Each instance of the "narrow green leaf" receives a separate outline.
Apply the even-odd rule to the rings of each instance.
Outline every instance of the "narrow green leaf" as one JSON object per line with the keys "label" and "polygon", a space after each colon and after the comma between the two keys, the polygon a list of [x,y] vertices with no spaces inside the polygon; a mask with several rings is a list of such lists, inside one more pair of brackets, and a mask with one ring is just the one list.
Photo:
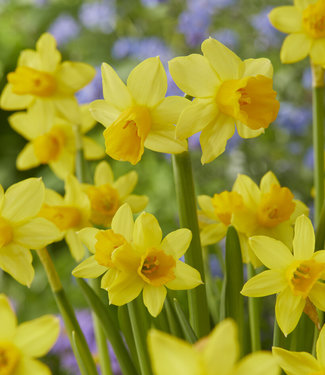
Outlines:
{"label": "narrow green leaf", "polygon": [[173,301],[175,309],[176,314],[178,318],[179,323],[183,331],[185,338],[189,343],[193,344],[198,340],[193,330],[193,329],[187,319],[179,303],[176,298],[173,298]]}

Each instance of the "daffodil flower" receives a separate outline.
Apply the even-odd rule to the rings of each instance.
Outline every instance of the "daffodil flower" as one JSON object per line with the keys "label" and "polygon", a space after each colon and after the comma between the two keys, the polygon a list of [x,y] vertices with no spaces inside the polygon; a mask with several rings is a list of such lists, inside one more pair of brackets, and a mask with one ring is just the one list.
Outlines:
{"label": "daffodil flower", "polygon": [[155,330],[149,331],[148,338],[149,351],[153,368],[154,375],[178,375],[180,374],[193,375],[278,375],[280,370],[270,352],[256,352],[249,355],[238,361],[239,355],[239,349],[236,325],[232,320],[226,319],[217,325],[210,334],[193,345],[171,335]]}
{"label": "daffodil flower", "polygon": [[85,253],[85,249],[76,232],[81,229],[90,225],[90,202],[86,193],[83,191],[82,186],[78,181],[75,176],[69,175],[65,182],[65,196],[63,197],[55,191],[48,189],[46,191],[44,204],[42,206],[39,215],[54,223],[60,232],[62,238],[64,236],[73,257],[78,261],[82,259]]}
{"label": "daffodil flower", "polygon": [[295,0],[293,6],[281,6],[272,10],[269,15],[269,20],[274,27],[282,32],[290,34],[285,39],[281,49],[280,58],[283,63],[293,63],[303,59],[309,55],[313,63],[317,65],[325,65],[325,24],[324,20],[325,8],[325,0]]}
{"label": "daffodil flower", "polygon": [[0,268],[7,272],[21,284],[29,286],[34,278],[34,269],[32,265],[32,255],[29,249],[40,249],[55,241],[59,240],[61,235],[56,226],[44,218],[36,217],[39,212],[44,199],[44,185],[40,179],[30,178],[10,186],[5,193],[0,184]]}
{"label": "daffodil flower", "polygon": [[120,177],[115,182],[112,169],[106,161],[103,161],[96,166],[94,177],[94,185],[83,185],[91,203],[91,222],[95,225],[106,227],[110,227],[113,218],[119,207],[125,203],[129,204],[133,213],[137,213],[144,210],[148,202],[148,197],[143,195],[137,195],[131,194],[137,184],[138,176],[136,172],[132,171]]}
{"label": "daffodil flower", "polygon": [[43,356],[48,353],[56,341],[58,337],[60,329],[59,319],[51,315],[43,315],[42,317],[17,325],[17,319],[8,299],[4,294],[0,294],[0,366],[1,374],[6,375],[47,375],[51,374],[50,369],[44,364],[36,359]]}
{"label": "daffodil flower", "polygon": [[325,250],[314,252],[315,241],[314,230],[311,222],[306,216],[302,215],[297,218],[295,225],[295,232],[293,242],[293,255],[289,248],[283,243],[270,237],[262,236],[254,236],[249,239],[250,245],[255,254],[260,260],[269,270],[265,271],[250,279],[244,286],[241,292],[244,295],[252,297],[259,297],[278,293],[276,301],[275,311],[276,319],[280,328],[285,335],[288,335],[296,326],[305,307],[307,299],[319,309],[325,312],[325,285],[321,280],[325,280]]}
{"label": "daffodil flower", "polygon": [[8,110],[18,110],[31,107],[34,103],[39,102],[44,106],[44,112],[50,112],[55,111],[74,123],[80,124],[80,114],[78,105],[74,94],[92,80],[95,75],[95,69],[86,63],[65,61],[61,64],[61,54],[56,48],[56,42],[53,36],[48,33],[43,33],[36,44],[36,50],[32,50],[28,49],[21,52],[18,62],[16,70],[8,74],[8,82],[3,91],[0,102],[1,108]]}
{"label": "daffodil flower", "polygon": [[276,93],[272,88],[273,82],[272,78],[273,70],[270,60],[264,58],[256,59],[241,60],[238,56],[215,39],[209,38],[203,42],[201,48],[204,55],[194,54],[183,57],[176,57],[169,62],[170,73],[177,85],[187,94],[196,98],[191,105],[183,111],[176,125],[176,134],[179,139],[185,139],[202,130],[200,141],[202,149],[202,163],[210,162],[225,151],[227,140],[233,136],[236,122],[238,134],[243,138],[251,138],[262,134],[269,124],[275,120],[279,109],[279,102],[275,99]]}
{"label": "daffodil flower", "polygon": [[319,335],[316,345],[316,358],[310,354],[306,352],[295,352],[276,347],[272,347],[272,352],[280,367],[285,371],[287,375],[321,375],[325,373],[325,325],[324,325]]}
{"label": "daffodil flower", "polygon": [[128,162],[135,164],[139,162],[144,151],[144,147],[154,151],[168,153],[180,153],[187,149],[186,141],[175,140],[175,125],[180,113],[189,103],[185,98],[177,97],[165,97],[167,89],[167,76],[158,56],[145,60],[134,68],[128,78],[126,86],[110,65],[102,64],[103,92],[104,100],[97,100],[91,103],[90,108],[95,119],[106,127],[104,134],[107,154],[114,159]]}
{"label": "daffodil flower", "polygon": [[94,228],[85,228],[79,232],[81,239],[94,255],[83,262],[73,270],[73,275],[77,277],[97,277],[105,273],[101,282],[101,287],[107,290],[110,303],[120,306],[132,301],[143,291],[143,302],[152,316],[157,316],[161,310],[167,293],[166,288],[178,290],[191,289],[202,283],[201,278],[198,271],[178,259],[186,252],[191,240],[191,232],[187,229],[180,229],[170,233],[163,239],[161,229],[155,217],[148,213],[143,212],[134,222],[130,206],[126,203],[117,211],[112,221],[112,229],[101,231]]}

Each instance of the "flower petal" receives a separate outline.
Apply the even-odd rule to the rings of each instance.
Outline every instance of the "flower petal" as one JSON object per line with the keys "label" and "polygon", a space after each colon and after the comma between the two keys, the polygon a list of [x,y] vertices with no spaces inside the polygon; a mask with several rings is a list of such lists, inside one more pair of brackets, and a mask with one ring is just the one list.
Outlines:
{"label": "flower petal", "polygon": [[243,123],[237,120],[236,121],[236,125],[238,133],[238,135],[242,138],[247,139],[254,138],[260,135],[265,133],[265,129],[264,128],[256,129],[252,129]]}
{"label": "flower petal", "polygon": [[137,172],[133,171],[130,172],[120,177],[113,183],[113,187],[118,191],[121,201],[122,200],[128,196],[134,189],[138,181],[138,176]]}
{"label": "flower petal", "polygon": [[201,46],[202,51],[204,55],[212,66],[215,71],[222,81],[241,78],[244,70],[244,65],[240,58],[233,52],[224,45],[218,41],[212,38],[209,38],[204,41]]}
{"label": "flower petal", "polygon": [[17,329],[15,338],[14,343],[24,354],[30,357],[39,357],[43,356],[48,353],[56,341],[58,337],[60,330],[60,323],[58,318],[52,315],[45,315],[41,317],[21,324],[20,324]]}
{"label": "flower petal", "polygon": [[291,34],[286,37],[284,41],[280,52],[280,56],[282,63],[294,63],[303,59],[307,56],[311,48],[311,40],[305,34],[301,33],[294,33],[296,34]]}
{"label": "flower petal", "polygon": [[105,150],[103,146],[96,141],[89,137],[88,137],[83,136],[82,139],[83,146],[84,156],[86,160],[96,160],[104,158],[106,154],[105,155]]}
{"label": "flower petal", "polygon": [[120,207],[114,216],[112,220],[111,226],[114,232],[123,235],[127,241],[131,241],[133,236],[134,223],[133,219],[133,215],[131,209],[129,205],[125,203],[125,204]]}
{"label": "flower petal", "polygon": [[295,6],[280,6],[271,10],[268,16],[271,24],[277,29],[282,32],[287,33],[296,33],[302,30],[303,26],[302,25],[302,11]]}
{"label": "flower petal", "polygon": [[97,186],[107,184],[112,184],[114,181],[114,177],[113,172],[108,162],[104,161],[101,161],[96,167],[94,177],[94,184]]}
{"label": "flower petal", "polygon": [[153,151],[167,153],[175,154],[183,152],[187,150],[187,142],[184,140],[180,140],[176,139],[176,127],[173,125],[165,126],[165,128],[160,130],[151,131],[148,135],[144,143],[145,147]]}
{"label": "flower petal", "polygon": [[238,174],[238,175],[233,186],[232,191],[234,191],[238,193],[243,197],[244,203],[248,208],[254,212],[256,211],[256,207],[260,201],[261,193],[257,185],[252,179],[247,176],[242,174]]}
{"label": "flower petal", "polygon": [[81,120],[81,116],[80,109],[78,103],[76,99],[73,95],[69,96],[60,96],[56,97],[53,101],[53,103],[60,114],[69,121],[73,123],[74,124],[80,124]]}
{"label": "flower petal", "polygon": [[119,306],[123,305],[130,302],[136,298],[141,292],[144,286],[144,281],[135,273],[128,273],[120,272],[114,282],[110,287],[108,291],[109,299],[110,303]]}
{"label": "flower petal", "polygon": [[168,254],[173,256],[176,259],[178,259],[184,255],[188,248],[192,239],[192,233],[188,228],[183,228],[172,232],[167,235],[163,240],[160,247]]}
{"label": "flower petal", "polygon": [[59,86],[59,89],[64,91],[64,93],[74,93],[78,91],[85,86],[95,77],[96,71],[91,65],[82,62],[78,62],[64,61],[60,66],[55,75]]}
{"label": "flower petal", "polygon": [[99,230],[100,229],[95,228],[87,227],[89,228],[84,228],[80,230],[77,234],[79,237],[81,241],[87,248],[91,253],[95,253],[95,245],[97,241],[98,240],[94,237],[98,234]]}
{"label": "flower petal", "polygon": [[67,231],[65,238],[66,241],[70,250],[71,254],[76,261],[80,261],[83,258],[85,254],[85,248],[83,244],[77,234],[73,229]]}
{"label": "flower petal", "polygon": [[225,151],[226,145],[228,140],[234,135],[235,129],[234,119],[226,115],[220,113],[216,120],[201,131],[200,140],[202,151],[202,155],[201,160],[202,164],[204,164],[212,161],[221,154]]}
{"label": "flower petal", "polygon": [[293,198],[293,202],[295,203],[295,208],[290,218],[290,223],[293,224],[294,224],[298,216],[299,217],[301,215],[309,216],[309,208],[302,202],[298,200],[294,199]]}
{"label": "flower petal", "polygon": [[[0,319],[1,323],[0,328],[0,340],[5,341],[11,341],[14,336],[16,331],[17,321],[16,316],[14,312],[12,307],[11,307],[9,299],[3,294],[0,294]],[[0,253],[1,255],[1,251],[0,249]]]}
{"label": "flower petal", "polygon": [[5,195],[2,212],[2,216],[9,220],[14,222],[18,222],[29,218],[35,216],[39,212],[44,199],[44,184],[40,178],[30,178],[19,182],[9,187],[6,192]]}
{"label": "flower petal", "polygon": [[225,237],[227,230],[227,226],[226,226],[222,223],[216,223],[214,224],[209,224],[204,227],[203,228],[200,232],[200,237],[202,246],[206,246],[218,243],[221,239]]}
{"label": "flower petal", "polygon": [[243,77],[247,77],[259,75],[263,75],[269,78],[272,78],[273,74],[273,68],[272,64],[270,60],[266,58],[259,58],[255,59],[251,58],[252,59],[248,59],[244,60],[244,72]]}
{"label": "flower petal", "polygon": [[34,147],[32,143],[30,142],[25,145],[25,146],[19,154],[18,154],[16,162],[16,166],[18,170],[27,170],[35,167],[39,165],[40,165],[40,161],[37,158],[34,151]]}
{"label": "flower petal", "polygon": [[284,335],[286,336],[294,330],[297,325],[305,306],[305,300],[302,296],[294,296],[289,286],[277,295],[275,309],[276,319],[279,326]]}
{"label": "flower petal", "polygon": [[66,149],[63,149],[58,159],[49,163],[49,165],[52,170],[60,179],[64,180],[66,179],[68,175],[73,173],[75,168],[75,152],[71,152],[71,151],[65,148]]}
{"label": "flower petal", "polygon": [[313,64],[318,65],[324,65],[325,63],[325,42],[324,38],[322,38],[318,40],[317,39],[313,41],[310,52],[310,56]]}
{"label": "flower petal", "polygon": [[119,77],[112,67],[104,62],[101,69],[103,82],[103,95],[106,101],[111,105],[112,105],[120,110],[123,110],[133,105],[133,100],[131,95],[128,89],[124,83]]}
{"label": "flower petal", "polygon": [[95,127],[96,123],[96,121],[91,114],[90,109],[90,105],[88,104],[82,104],[84,105],[80,105],[81,117],[80,129],[82,134],[85,134],[93,128]]}
{"label": "flower petal", "polygon": [[118,275],[120,271],[114,268],[110,268],[103,276],[101,280],[101,288],[107,290],[110,288],[118,276]]}
{"label": "flower petal", "polygon": [[319,309],[323,311],[325,311],[325,302],[324,298],[325,288],[325,284],[321,282],[316,282],[310,291],[308,296],[313,304]]}
{"label": "flower petal", "polygon": [[198,97],[202,98],[209,97],[214,97],[217,91],[220,81],[215,71],[214,71],[207,58],[198,54],[193,54],[183,57],[177,57],[169,61],[169,70],[172,77],[178,87],[185,93],[194,97]]}
{"label": "flower petal", "polygon": [[325,366],[325,326],[324,324],[319,334],[319,336],[316,344],[316,348],[317,358],[320,363],[321,367],[324,368]]}
{"label": "flower petal", "polygon": [[256,352],[250,354],[240,361],[233,375],[266,375],[264,374],[271,375],[279,375],[279,368],[275,359],[270,352]]}
{"label": "flower petal", "polygon": [[157,220],[153,215],[149,213],[143,212],[136,220],[134,225],[133,238],[134,243],[138,246],[143,249],[147,249],[153,247],[159,247],[162,239],[162,232],[159,224]]}
{"label": "flower petal", "polygon": [[143,293],[143,301],[149,312],[153,317],[157,317],[158,315],[161,311],[166,297],[167,291],[165,287],[163,286],[153,286],[148,284],[144,286]]}
{"label": "flower petal", "polygon": [[287,285],[287,281],[285,277],[284,273],[281,273],[274,270],[266,270],[255,276],[247,281],[244,286],[241,292],[243,295],[251,297],[261,297],[278,293],[285,289]]}
{"label": "flower petal", "polygon": [[190,289],[194,288],[202,283],[201,277],[199,272],[194,268],[183,262],[176,260],[176,266],[174,270],[175,279],[170,281],[165,284],[166,287],[173,290],[183,290]]}
{"label": "flower petal", "polygon": [[51,371],[50,370],[46,365],[39,361],[28,357],[24,355],[20,357],[19,362],[17,366],[17,368],[15,368],[15,375],[24,375],[28,374],[39,375],[51,375]]}
{"label": "flower petal", "polygon": [[142,196],[138,195],[129,195],[128,197],[124,199],[124,202],[128,204],[129,204],[130,207],[132,211],[132,213],[137,213],[143,211],[147,205],[149,200],[147,196],[143,195]]}
{"label": "flower petal", "polygon": [[310,259],[313,255],[315,247],[315,238],[314,229],[312,224],[310,220],[304,215],[300,215],[297,219],[295,223],[295,232],[293,242],[293,247],[294,257],[297,259]]}
{"label": "flower petal", "polygon": [[256,255],[265,266],[271,269],[277,270],[281,270],[285,269],[288,265],[294,261],[293,255],[287,246],[282,243],[282,242],[270,237],[262,236],[254,236],[249,238],[249,244]]}
{"label": "flower petal", "polygon": [[127,80],[127,86],[137,104],[146,106],[150,108],[155,106],[164,99],[167,89],[167,77],[163,66],[158,56],[156,57],[152,57],[145,60],[136,66],[131,72]]}
{"label": "flower petal", "polygon": [[20,95],[13,93],[11,84],[7,84],[4,88],[1,95],[0,100],[0,105],[2,109],[7,110],[17,110],[24,109],[30,106],[34,100],[34,97],[31,95]]}
{"label": "flower petal", "polygon": [[36,49],[40,58],[42,70],[49,72],[53,72],[57,67],[61,60],[61,56],[60,52],[56,48],[56,41],[53,35],[49,33],[43,33],[36,43]]}
{"label": "flower petal", "polygon": [[96,100],[91,103],[89,108],[92,115],[96,120],[97,121],[106,127],[110,126],[113,122],[117,119],[121,112],[109,103],[108,100]]}
{"label": "flower petal", "polygon": [[280,186],[280,184],[273,172],[269,171],[262,177],[262,178],[260,182],[260,189],[262,194],[268,193],[273,185]]}
{"label": "flower petal", "polygon": [[75,176],[71,175],[70,175],[66,178],[65,185],[65,191],[66,193],[64,198],[65,204],[75,206],[79,208],[82,207],[90,207],[89,199],[87,195],[83,190],[81,185]]}
{"label": "flower petal", "polygon": [[72,274],[74,276],[80,278],[96,278],[103,274],[106,270],[107,272],[107,267],[98,264],[94,256],[90,256],[90,257],[86,259],[73,269]]}

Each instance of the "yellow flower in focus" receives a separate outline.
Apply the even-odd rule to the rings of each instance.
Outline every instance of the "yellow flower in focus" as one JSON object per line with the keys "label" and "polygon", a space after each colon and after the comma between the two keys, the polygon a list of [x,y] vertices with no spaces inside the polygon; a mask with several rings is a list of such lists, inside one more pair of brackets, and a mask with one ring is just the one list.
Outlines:
{"label": "yellow flower in focus", "polygon": [[59,194],[52,190],[48,189],[46,191],[44,204],[42,206],[39,215],[54,223],[67,243],[73,257],[78,261],[84,257],[85,249],[76,232],[85,227],[90,226],[90,203],[87,194],[83,191],[82,186],[78,181],[75,176],[69,175],[65,182],[65,194],[64,198]]}
{"label": "yellow flower in focus", "polygon": [[158,57],[147,59],[135,67],[131,72],[125,85],[115,72],[112,67],[107,64],[102,65],[103,90],[104,100],[96,100],[89,105],[95,119],[106,127],[104,134],[107,154],[114,159],[128,162],[135,164],[139,162],[144,151],[144,147],[154,151],[168,153],[180,153],[187,149],[187,142],[175,140],[175,126],[180,112],[190,104],[185,98],[177,97],[165,97],[167,89],[167,77],[163,67]]}
{"label": "yellow flower in focus", "polygon": [[73,275],[77,277],[97,277],[104,273],[101,283],[101,287],[107,290],[110,303],[120,306],[132,301],[143,291],[143,302],[152,316],[157,316],[161,310],[167,293],[166,287],[175,290],[191,289],[202,283],[199,272],[178,259],[186,252],[192,238],[191,233],[188,229],[180,229],[170,233],[163,239],[161,229],[157,220],[153,215],[143,212],[134,223],[131,207],[127,203],[119,208],[112,221],[112,229],[103,231],[92,228],[86,228],[80,231],[80,238],[94,255],[83,262],[73,270]]}
{"label": "yellow flower in focus", "polygon": [[314,230],[311,222],[306,216],[302,215],[297,218],[295,225],[295,232],[293,242],[293,255],[290,249],[283,243],[272,238],[264,236],[256,236],[249,238],[250,245],[255,254],[260,260],[269,270],[265,271],[250,279],[244,286],[241,292],[244,296],[259,297],[278,293],[277,296],[275,310],[276,319],[281,330],[286,335],[293,331],[297,324],[304,309],[308,299],[320,310],[325,311],[325,284],[321,281],[325,279],[325,250],[321,250],[314,253],[315,241]]}
{"label": "yellow flower in focus", "polygon": [[231,319],[226,319],[217,325],[210,334],[193,345],[180,339],[165,333],[155,330],[149,331],[148,338],[148,344],[154,375],[179,375],[181,374],[192,375],[277,375],[281,372],[270,352],[255,352],[238,361],[239,355],[239,349],[236,325]]}
{"label": "yellow flower in focus", "polygon": [[4,294],[0,294],[0,371],[1,375],[47,375],[51,374],[50,369],[36,358],[46,355],[55,343],[58,337],[60,329],[59,319],[51,315],[45,315],[39,318],[17,325],[17,319],[8,299]]}
{"label": "yellow flower in focus", "polygon": [[8,188],[5,194],[1,184],[0,188],[0,268],[7,272],[21,284],[29,286],[34,278],[34,270],[32,264],[32,255],[29,249],[39,249],[44,247],[51,243],[60,239],[60,233],[52,223],[42,218],[36,217],[40,209],[44,199],[44,186],[41,179],[31,178],[15,184]]}
{"label": "yellow flower in focus", "polygon": [[286,350],[281,348],[275,347],[272,348],[272,352],[280,367],[289,375],[293,374],[296,375],[304,375],[308,374],[313,375],[321,375],[325,373],[325,325],[324,325],[319,335],[316,345],[316,358],[312,355],[306,352],[294,352]]}
{"label": "yellow flower in focus", "polygon": [[293,6],[281,6],[272,10],[269,15],[269,20],[274,27],[282,32],[290,34],[285,39],[281,49],[280,58],[283,63],[293,63],[303,59],[309,55],[313,63],[317,65],[325,65],[325,0],[295,0]]}
{"label": "yellow flower in focus", "polygon": [[94,177],[94,185],[85,185],[85,191],[87,194],[91,203],[91,222],[95,225],[106,227],[110,227],[113,218],[119,207],[125,203],[128,203],[133,213],[137,213],[144,210],[148,202],[148,197],[143,195],[142,196],[131,194],[137,184],[138,176],[136,172],[132,171],[114,181],[114,176],[110,166],[107,162],[103,161],[97,165]]}
{"label": "yellow flower in focus", "polygon": [[269,124],[275,120],[279,109],[279,103],[276,99],[276,93],[272,88],[273,82],[272,78],[273,69],[270,61],[266,58],[242,60],[226,47],[215,39],[209,38],[203,42],[201,48],[204,55],[194,54],[183,57],[176,57],[169,62],[169,66],[172,77],[181,90],[195,98],[192,104],[182,112],[176,126],[176,134],[179,139],[185,139],[202,130],[200,141],[202,149],[202,163],[210,162],[225,151],[227,140],[233,136],[236,124],[238,134],[243,138],[251,138],[262,134]]}
{"label": "yellow flower in focus", "polygon": [[56,48],[56,42],[53,36],[48,33],[43,33],[36,44],[36,50],[27,49],[21,52],[15,72],[8,73],[8,83],[5,87],[1,96],[0,107],[6,110],[16,110],[28,108],[34,104],[39,102],[43,106],[45,112],[51,112],[55,111],[74,123],[80,124],[80,114],[78,105],[74,95],[79,90],[90,82],[95,75],[95,69],[89,65],[84,63],[66,61],[61,64],[61,54]]}

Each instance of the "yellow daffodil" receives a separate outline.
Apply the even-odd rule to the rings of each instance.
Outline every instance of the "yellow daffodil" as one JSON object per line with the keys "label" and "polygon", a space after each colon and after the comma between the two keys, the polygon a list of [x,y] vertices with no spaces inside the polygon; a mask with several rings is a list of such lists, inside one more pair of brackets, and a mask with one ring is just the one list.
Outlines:
{"label": "yellow daffodil", "polygon": [[61,54],[56,48],[56,42],[53,36],[48,33],[43,33],[36,44],[36,50],[28,49],[21,52],[18,62],[16,70],[8,74],[8,84],[6,85],[2,94],[0,104],[3,109],[10,110],[17,110],[31,107],[34,103],[39,102],[45,107],[44,112],[50,112],[55,111],[71,121],[80,124],[80,116],[78,104],[74,96],[75,93],[90,82],[95,75],[95,69],[89,65],[84,63],[66,61],[61,64]]}
{"label": "yellow daffodil", "polygon": [[183,57],[176,57],[170,61],[169,66],[172,77],[178,86],[187,94],[196,98],[191,105],[183,111],[177,123],[176,134],[179,139],[185,139],[198,132],[202,131],[200,138],[202,150],[202,163],[211,162],[225,150],[227,140],[233,136],[236,122],[238,134],[243,138],[251,138],[260,135],[276,118],[279,108],[279,102],[275,99],[276,93],[272,88],[273,82],[272,78],[273,70],[270,60],[264,58],[243,60],[215,39],[209,38],[203,42],[201,48],[204,55],[194,54]]}
{"label": "yellow daffodil", "polygon": [[324,325],[319,335],[316,345],[316,358],[310,354],[306,352],[294,352],[283,349],[282,348],[274,347],[272,349],[273,354],[279,365],[285,372],[288,375],[321,375],[325,373],[325,325]]}
{"label": "yellow daffodil", "polygon": [[47,375],[51,374],[50,369],[44,364],[36,359],[45,355],[52,348],[58,337],[60,329],[59,319],[51,315],[45,315],[39,318],[17,325],[17,319],[8,299],[4,294],[0,294],[0,371],[1,375]]}
{"label": "yellow daffodil", "polygon": [[94,177],[94,185],[85,185],[85,190],[91,202],[91,222],[95,225],[106,227],[111,226],[112,219],[120,206],[125,203],[129,204],[133,213],[137,213],[144,210],[148,202],[148,197],[143,195],[142,196],[131,194],[137,184],[138,176],[136,172],[132,171],[114,181],[114,176],[110,166],[107,162],[103,161],[97,165]]}
{"label": "yellow daffodil", "polygon": [[55,241],[59,240],[60,234],[55,225],[44,219],[36,216],[39,212],[44,199],[44,186],[41,179],[32,178],[24,180],[9,187],[5,193],[0,184],[0,268],[7,272],[19,282],[24,285],[30,286],[34,276],[34,270],[32,264],[32,257],[30,249],[40,249]]}
{"label": "yellow daffodil", "polygon": [[281,6],[272,10],[269,15],[269,20],[274,27],[282,32],[290,34],[285,39],[281,49],[280,58],[283,63],[293,63],[303,59],[309,55],[313,63],[317,65],[325,65],[325,24],[324,20],[325,10],[325,0],[295,0],[293,6]]}
{"label": "yellow daffodil", "polygon": [[104,134],[107,154],[114,159],[125,161],[135,164],[139,162],[144,151],[144,147],[154,151],[168,153],[179,153],[187,150],[187,142],[175,140],[175,125],[180,113],[189,103],[185,98],[177,97],[165,97],[167,86],[167,76],[158,56],[147,59],[135,67],[130,74],[126,86],[110,65],[102,64],[103,91],[104,100],[96,100],[89,106],[95,119],[106,127]]}
{"label": "yellow daffodil", "polygon": [[153,215],[143,212],[134,222],[130,206],[126,203],[117,211],[112,221],[112,229],[104,231],[93,228],[86,228],[80,231],[81,239],[94,255],[83,262],[73,270],[73,275],[77,277],[97,277],[104,273],[101,284],[102,288],[107,289],[110,303],[120,306],[132,301],[143,291],[143,301],[151,315],[156,316],[160,313],[167,293],[166,288],[180,290],[193,288],[202,283],[201,278],[197,270],[178,260],[186,252],[191,240],[191,232],[187,229],[180,229],[169,234],[162,240],[162,233],[158,222]]}
{"label": "yellow daffodil", "polygon": [[315,239],[313,227],[309,219],[306,216],[302,215],[297,218],[295,225],[295,232],[293,242],[293,255],[289,248],[283,243],[270,237],[262,236],[255,236],[250,238],[250,245],[255,254],[260,260],[269,270],[263,272],[252,278],[245,284],[241,293],[247,296],[255,297],[259,297],[278,293],[276,301],[275,312],[278,324],[283,333],[287,336],[295,328],[305,307],[307,301],[313,304],[322,311],[325,311],[325,285],[321,280],[325,280],[325,250],[318,251],[314,253]]}
{"label": "yellow daffodil", "polygon": [[53,222],[61,233],[61,237],[64,237],[69,247],[72,256],[78,261],[82,259],[85,253],[85,248],[75,232],[90,225],[90,202],[87,195],[83,190],[81,185],[75,177],[69,174],[65,182],[65,194],[64,198],[59,194],[52,190],[48,189],[46,191],[44,203],[38,215]]}
{"label": "yellow daffodil", "polygon": [[148,340],[149,351],[153,369],[155,375],[177,375],[181,374],[194,375],[278,375],[280,370],[270,352],[255,352],[238,361],[239,355],[239,349],[236,325],[232,320],[226,319],[217,325],[210,334],[193,345],[173,336],[156,330],[149,331]]}

